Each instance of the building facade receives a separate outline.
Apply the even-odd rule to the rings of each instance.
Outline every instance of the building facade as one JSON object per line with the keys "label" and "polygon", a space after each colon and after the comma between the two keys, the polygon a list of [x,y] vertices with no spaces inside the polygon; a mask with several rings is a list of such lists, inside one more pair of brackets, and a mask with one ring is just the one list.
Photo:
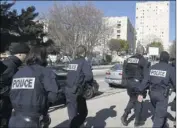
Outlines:
{"label": "building facade", "polygon": [[128,17],[124,17],[124,16],[122,17],[104,17],[104,18],[106,21],[108,25],[112,30],[112,31],[109,36],[109,40],[112,39],[122,39],[127,41],[129,45],[129,51],[130,49],[132,53],[133,52],[135,48],[135,30]]}
{"label": "building facade", "polygon": [[169,11],[170,1],[149,1],[147,2],[137,2],[136,5],[135,29],[136,29],[136,43],[139,42],[145,47],[149,44],[154,41],[160,41],[163,45],[165,50],[168,49],[169,37],[169,15],[170,15]]}

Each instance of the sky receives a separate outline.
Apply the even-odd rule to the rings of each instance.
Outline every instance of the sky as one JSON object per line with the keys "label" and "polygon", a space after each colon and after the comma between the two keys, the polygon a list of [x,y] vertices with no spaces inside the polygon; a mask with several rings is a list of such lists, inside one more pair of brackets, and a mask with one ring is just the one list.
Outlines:
{"label": "sky", "polygon": [[[105,16],[127,16],[130,20],[134,27],[135,27],[135,17],[136,1],[92,1],[93,4],[99,9],[103,11]],[[32,5],[36,7],[36,12],[43,13],[43,14],[47,13],[49,9],[53,6],[54,1],[16,1],[16,3],[13,7],[13,8],[18,10],[19,13],[22,8],[27,8],[28,6],[32,6]],[[170,35],[170,41],[174,40],[176,36],[176,16],[175,18],[176,10],[176,1],[170,1],[170,32],[169,37]],[[68,1],[64,3],[71,3],[71,1]],[[65,1],[61,1],[59,2],[63,2]],[[83,2],[84,1],[80,2],[83,3]]]}

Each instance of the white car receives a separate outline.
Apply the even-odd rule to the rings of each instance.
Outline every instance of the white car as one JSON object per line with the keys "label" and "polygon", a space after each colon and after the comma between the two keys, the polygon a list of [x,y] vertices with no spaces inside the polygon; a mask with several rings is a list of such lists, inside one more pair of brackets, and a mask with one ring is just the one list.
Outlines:
{"label": "white car", "polygon": [[106,82],[108,83],[110,87],[113,86],[117,86],[121,85],[122,81],[122,64],[115,64],[114,66],[110,68],[111,69],[106,72],[105,81]]}

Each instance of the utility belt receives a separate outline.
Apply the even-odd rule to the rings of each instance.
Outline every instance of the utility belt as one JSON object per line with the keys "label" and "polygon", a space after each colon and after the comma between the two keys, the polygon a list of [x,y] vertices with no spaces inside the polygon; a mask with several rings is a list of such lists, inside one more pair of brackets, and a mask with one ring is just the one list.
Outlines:
{"label": "utility belt", "polygon": [[164,84],[151,84],[149,89],[151,93],[152,92],[157,92],[161,91],[165,97],[168,97],[171,93],[170,86],[162,85]]}
{"label": "utility belt", "polygon": [[85,83],[81,85],[78,85],[74,94],[84,96],[86,91],[87,91],[88,83]]}
{"label": "utility belt", "polygon": [[50,126],[51,120],[51,119],[49,115],[47,114],[46,116],[42,115],[34,114],[24,113],[20,111],[13,111],[12,116],[19,116],[26,122],[31,123],[29,122],[33,123],[37,123],[39,126],[39,128],[48,128],[49,124]]}

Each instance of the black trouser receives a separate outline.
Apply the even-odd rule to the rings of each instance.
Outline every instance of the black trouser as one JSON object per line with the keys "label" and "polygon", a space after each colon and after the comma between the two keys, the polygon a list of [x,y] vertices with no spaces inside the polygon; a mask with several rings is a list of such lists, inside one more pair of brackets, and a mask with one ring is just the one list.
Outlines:
{"label": "black trouser", "polygon": [[153,106],[155,109],[154,117],[153,122],[153,128],[165,128],[166,123],[167,119],[167,115],[168,101],[168,97],[165,97],[164,94],[164,90],[160,90],[159,89],[155,90],[151,90],[150,92],[150,96],[151,102]]}
{"label": "black trouser", "polygon": [[137,95],[134,93],[130,91],[132,90],[127,89],[127,92],[130,98],[128,103],[125,109],[125,113],[129,114],[130,112],[131,114],[131,109],[134,108],[135,116],[135,121],[140,121],[142,112],[143,102],[138,102],[137,99]]}
{"label": "black trouser", "polygon": [[70,121],[70,128],[79,128],[84,122],[87,116],[88,112],[87,108],[86,99],[82,96],[75,96],[72,94],[68,96],[67,94],[67,105],[68,113]]}
{"label": "black trouser", "polygon": [[0,112],[0,127],[3,128],[7,128],[8,126],[9,120],[11,116],[12,110],[12,106],[10,100],[11,99],[7,96],[3,97],[0,97],[3,99],[0,99],[2,104]]}

